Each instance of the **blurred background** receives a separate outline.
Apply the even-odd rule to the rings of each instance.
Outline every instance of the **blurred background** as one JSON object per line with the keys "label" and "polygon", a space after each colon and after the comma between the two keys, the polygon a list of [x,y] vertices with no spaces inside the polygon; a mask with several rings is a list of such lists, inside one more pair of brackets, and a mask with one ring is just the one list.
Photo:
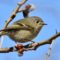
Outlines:
{"label": "blurred background", "polygon": [[[47,39],[55,34],[56,34],[56,29],[59,33],[60,31],[60,0],[27,0],[29,1],[25,4],[34,4],[36,8],[35,9],[34,11],[30,13],[30,16],[38,16],[43,19],[44,22],[48,24],[48,25],[43,27],[41,31],[38,35],[34,40],[35,42],[39,42],[39,41]],[[45,57],[46,59],[46,54],[48,51],[49,45],[43,45],[45,46],[40,46],[36,51],[32,51],[24,52],[24,55],[20,57],[21,56],[18,56],[17,52],[4,53],[0,53],[0,60],[46,60]],[[11,14],[15,8],[18,2],[22,0],[0,0],[0,29],[2,29],[4,25],[5,22]],[[52,48],[51,53],[49,59],[50,60],[60,60],[60,37],[56,39],[52,45]],[[15,45],[15,42],[11,40],[11,39],[6,36],[4,38],[3,46],[1,47],[10,47]],[[23,18],[22,13],[18,13],[14,20],[9,24],[11,24],[15,21]]]}

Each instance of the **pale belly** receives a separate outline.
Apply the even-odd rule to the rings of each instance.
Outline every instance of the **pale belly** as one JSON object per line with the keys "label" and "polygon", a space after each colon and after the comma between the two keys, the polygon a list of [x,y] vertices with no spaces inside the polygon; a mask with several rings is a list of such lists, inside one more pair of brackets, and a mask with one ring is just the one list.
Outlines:
{"label": "pale belly", "polygon": [[26,30],[22,30],[15,32],[13,34],[13,32],[9,34],[9,37],[16,42],[22,42],[22,43],[30,41],[35,37],[33,35],[30,31]]}

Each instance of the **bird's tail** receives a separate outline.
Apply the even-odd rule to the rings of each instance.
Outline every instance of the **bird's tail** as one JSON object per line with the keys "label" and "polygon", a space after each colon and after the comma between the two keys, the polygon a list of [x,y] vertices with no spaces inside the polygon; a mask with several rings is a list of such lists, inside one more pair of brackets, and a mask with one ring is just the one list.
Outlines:
{"label": "bird's tail", "polygon": [[0,30],[0,37],[7,34],[6,33],[6,32],[2,30]]}

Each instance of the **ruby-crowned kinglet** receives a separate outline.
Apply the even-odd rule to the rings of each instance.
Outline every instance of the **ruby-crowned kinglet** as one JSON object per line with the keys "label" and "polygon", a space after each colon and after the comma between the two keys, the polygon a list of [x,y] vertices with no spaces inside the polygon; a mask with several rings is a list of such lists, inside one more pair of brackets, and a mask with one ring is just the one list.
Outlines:
{"label": "ruby-crowned kinglet", "polygon": [[42,20],[42,19],[36,16],[29,17],[28,14],[31,10],[32,12],[32,8],[30,5],[26,6],[26,10],[21,11],[23,12],[23,16],[26,18],[22,19],[21,19],[15,22],[10,26],[7,27],[7,28],[0,30],[0,36],[5,35],[9,36],[10,38],[16,42],[21,42],[22,43],[30,41],[32,41],[34,37],[35,38],[38,34],[40,30],[41,30],[44,25],[46,25]]}
{"label": "ruby-crowned kinglet", "polygon": [[[41,18],[34,16],[33,17],[29,17],[19,20],[15,22],[10,26],[9,26],[6,28],[1,30],[0,32],[0,35],[6,35],[10,37],[10,38],[16,42],[21,42],[22,43],[30,41],[34,40],[32,39],[35,38],[43,26],[46,25],[42,20]],[[3,30],[3,33],[1,33],[2,32]]]}

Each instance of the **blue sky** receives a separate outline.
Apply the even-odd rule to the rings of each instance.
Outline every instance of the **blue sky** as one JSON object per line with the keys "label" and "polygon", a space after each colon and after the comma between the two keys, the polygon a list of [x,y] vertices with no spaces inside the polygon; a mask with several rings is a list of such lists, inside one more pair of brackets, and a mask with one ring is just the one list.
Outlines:
{"label": "blue sky", "polygon": [[[30,0],[25,4],[33,4],[37,7],[36,8],[32,13],[31,11],[30,16],[38,16],[42,18],[44,22],[48,24],[48,25],[43,27],[39,34],[39,35],[33,40],[37,42],[42,40],[47,39],[56,33],[56,29],[59,33],[60,29],[59,26],[60,28],[60,0]],[[36,51],[32,51],[24,52],[24,55],[21,57],[18,56],[16,52],[6,53],[0,54],[0,60],[8,60],[6,59],[11,60],[45,60],[46,54],[48,51],[48,49],[49,45],[43,45],[45,46],[40,46]],[[3,28],[5,22],[11,14],[13,10],[16,6],[17,2],[19,2],[19,0],[0,0],[0,29],[2,29],[2,26]],[[50,60],[60,60],[60,40],[59,42],[60,38],[57,38],[55,42],[53,43],[52,48],[51,55],[49,59]],[[5,36],[3,44],[3,47],[7,47],[14,46],[15,45],[14,41],[13,41],[9,38],[6,36]],[[22,13],[18,13],[16,17],[10,24],[15,21],[19,19],[23,18]]]}

